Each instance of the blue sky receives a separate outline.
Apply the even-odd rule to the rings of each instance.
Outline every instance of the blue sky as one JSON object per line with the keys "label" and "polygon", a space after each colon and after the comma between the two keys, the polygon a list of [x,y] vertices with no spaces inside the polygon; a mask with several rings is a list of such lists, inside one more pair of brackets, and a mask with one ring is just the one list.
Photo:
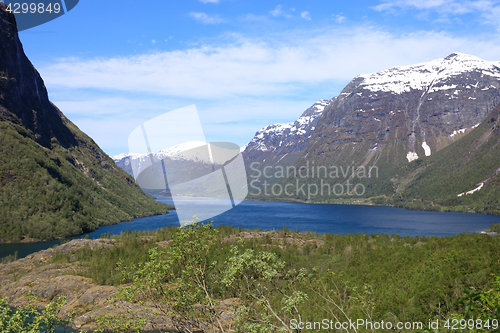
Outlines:
{"label": "blue sky", "polygon": [[127,140],[131,131],[142,123],[165,112],[196,103],[207,141],[231,141],[241,146],[250,141],[257,130],[272,123],[293,121],[316,100],[335,97],[355,75],[379,71],[393,66],[414,64],[444,57],[454,52],[472,54],[486,60],[500,60],[500,1],[411,0],[341,1],[177,0],[120,1],[112,0],[81,0],[72,11],[57,19],[40,26],[20,32],[20,38],[28,57],[41,74],[52,100],[68,118],[94,139],[106,153],[112,155],[128,151]]}

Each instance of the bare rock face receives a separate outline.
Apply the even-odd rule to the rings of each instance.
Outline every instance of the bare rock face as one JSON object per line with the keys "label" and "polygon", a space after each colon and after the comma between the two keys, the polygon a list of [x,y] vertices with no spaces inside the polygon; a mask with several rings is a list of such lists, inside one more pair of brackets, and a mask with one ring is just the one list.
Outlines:
{"label": "bare rock face", "polygon": [[50,148],[51,139],[55,138],[65,147],[78,144],[75,136],[67,126],[70,121],[49,101],[46,88],[42,79],[24,53],[23,48],[18,37],[14,15],[5,12],[5,4],[0,3],[0,120],[7,120],[19,124],[35,133],[39,144]]}
{"label": "bare rock face", "polygon": [[264,170],[267,167],[275,168],[279,166],[293,165],[296,161],[304,152],[315,132],[318,123],[325,108],[333,102],[335,98],[331,99],[319,100],[306,110],[302,114],[296,122],[281,124],[273,124],[259,130],[254,137],[244,148],[243,154],[247,168],[247,174],[255,181],[261,185],[264,180],[272,183],[276,180],[274,176],[268,177],[253,177]]}

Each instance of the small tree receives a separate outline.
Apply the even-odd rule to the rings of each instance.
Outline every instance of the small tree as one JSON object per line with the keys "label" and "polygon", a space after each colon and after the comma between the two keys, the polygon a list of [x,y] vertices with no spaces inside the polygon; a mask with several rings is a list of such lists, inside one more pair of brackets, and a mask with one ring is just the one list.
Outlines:
{"label": "small tree", "polygon": [[[468,320],[480,320],[483,322],[496,320],[496,327],[498,328],[498,322],[500,318],[500,277],[495,276],[494,287],[486,291],[478,291],[473,288],[465,290],[465,294],[461,301],[464,307],[464,313],[457,318]],[[479,329],[479,331],[488,331],[489,328],[484,327]]]}
{"label": "small tree", "polygon": [[[223,284],[246,297],[246,304],[238,310],[239,318],[243,323],[243,331],[253,333],[278,331],[291,333],[290,320],[296,317],[301,321],[298,306],[307,299],[307,294],[296,289],[297,283],[305,277],[306,270],[284,272],[285,263],[278,258],[276,254],[268,252],[255,253],[255,250],[248,249],[242,253],[234,245],[230,258],[226,261],[226,265],[223,271]],[[281,305],[277,305],[273,297],[279,297]]]}
{"label": "small tree", "polygon": [[132,285],[122,288],[118,296],[130,301],[140,301],[144,304],[150,302],[156,309],[158,313],[162,313],[170,318],[176,330],[191,332],[200,330],[207,331],[224,330],[220,315],[217,311],[218,302],[213,295],[212,290],[208,284],[209,273],[214,266],[206,261],[211,247],[217,239],[217,230],[209,225],[200,224],[195,216],[193,221],[188,222],[173,235],[173,239],[166,250],[161,250],[157,247],[149,250],[149,261],[126,267],[119,265],[119,269],[126,279],[131,279]]}
{"label": "small tree", "polygon": [[49,333],[55,332],[58,327],[65,327],[65,322],[61,320],[60,310],[66,302],[66,298],[62,296],[47,304],[41,311],[37,310],[33,302],[35,297],[31,295],[27,295],[29,301],[26,306],[15,309],[11,309],[6,299],[0,299],[0,332],[19,333],[40,333],[44,332]]}

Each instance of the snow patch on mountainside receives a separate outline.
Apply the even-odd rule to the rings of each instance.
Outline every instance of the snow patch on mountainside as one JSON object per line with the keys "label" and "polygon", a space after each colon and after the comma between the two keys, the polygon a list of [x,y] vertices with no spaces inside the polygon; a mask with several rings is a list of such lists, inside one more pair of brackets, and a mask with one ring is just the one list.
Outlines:
{"label": "snow patch on mountainside", "polygon": [[454,130],[452,134],[451,133],[450,137],[453,137],[458,134],[462,134],[466,132],[464,131],[467,129],[463,128],[465,129]]}
{"label": "snow patch on mountainside", "polygon": [[414,152],[408,152],[406,157],[408,160],[408,162],[412,162],[414,160],[418,159],[418,155]]}
{"label": "snow patch on mountainside", "polygon": [[427,143],[424,141],[422,144],[422,146],[424,150],[425,156],[430,156],[431,154],[431,150]]}
{"label": "snow patch on mountainside", "polygon": [[477,191],[478,191],[484,186],[484,182],[481,182],[477,187],[472,190],[468,191],[467,192],[458,194],[457,196],[460,197],[464,195],[468,195],[472,194]]}
{"label": "snow patch on mountainside", "polygon": [[360,75],[357,77],[363,79],[361,86],[366,89],[375,92],[388,92],[396,94],[401,94],[415,89],[420,90],[432,86],[429,92],[443,90],[450,90],[457,87],[454,85],[445,85],[439,86],[439,82],[447,79],[450,77],[473,71],[482,71],[484,75],[500,78],[500,62],[496,61],[485,61],[474,56],[460,53],[453,53],[447,57],[420,64],[395,67],[376,73]]}
{"label": "snow patch on mountainside", "polygon": [[[465,131],[469,128],[464,128],[462,129],[452,131],[454,132],[449,136],[452,137],[453,137],[458,134],[462,134],[466,132]],[[470,128],[471,129],[473,129],[480,125],[480,123],[479,123],[475,125],[471,127]]]}

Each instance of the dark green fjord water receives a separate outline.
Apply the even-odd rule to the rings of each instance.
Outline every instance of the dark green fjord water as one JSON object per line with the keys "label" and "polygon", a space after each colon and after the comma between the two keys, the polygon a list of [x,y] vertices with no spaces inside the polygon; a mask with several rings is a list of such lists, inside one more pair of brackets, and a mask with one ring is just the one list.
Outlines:
{"label": "dark green fjord water", "polygon": [[[286,226],[291,230],[306,230],[324,233],[352,234],[356,233],[375,234],[398,234],[404,236],[415,236],[419,235],[434,236],[447,236],[465,232],[478,232],[489,229],[490,225],[494,223],[500,223],[500,216],[464,213],[453,213],[414,211],[391,207],[354,205],[314,204],[253,201],[244,201],[234,208],[211,219],[215,225],[231,225],[251,229],[258,228],[264,230],[280,229]],[[119,234],[127,230],[136,231],[152,231],[170,225],[180,225],[175,210],[169,214],[140,218],[115,225],[102,227],[95,231],[88,234],[92,238],[99,238],[102,233]],[[57,241],[30,243],[0,244],[0,258],[18,252],[19,258],[61,243],[61,239]],[[200,208],[207,212],[215,206],[214,201],[205,200]],[[171,204],[169,200],[159,200]]]}

